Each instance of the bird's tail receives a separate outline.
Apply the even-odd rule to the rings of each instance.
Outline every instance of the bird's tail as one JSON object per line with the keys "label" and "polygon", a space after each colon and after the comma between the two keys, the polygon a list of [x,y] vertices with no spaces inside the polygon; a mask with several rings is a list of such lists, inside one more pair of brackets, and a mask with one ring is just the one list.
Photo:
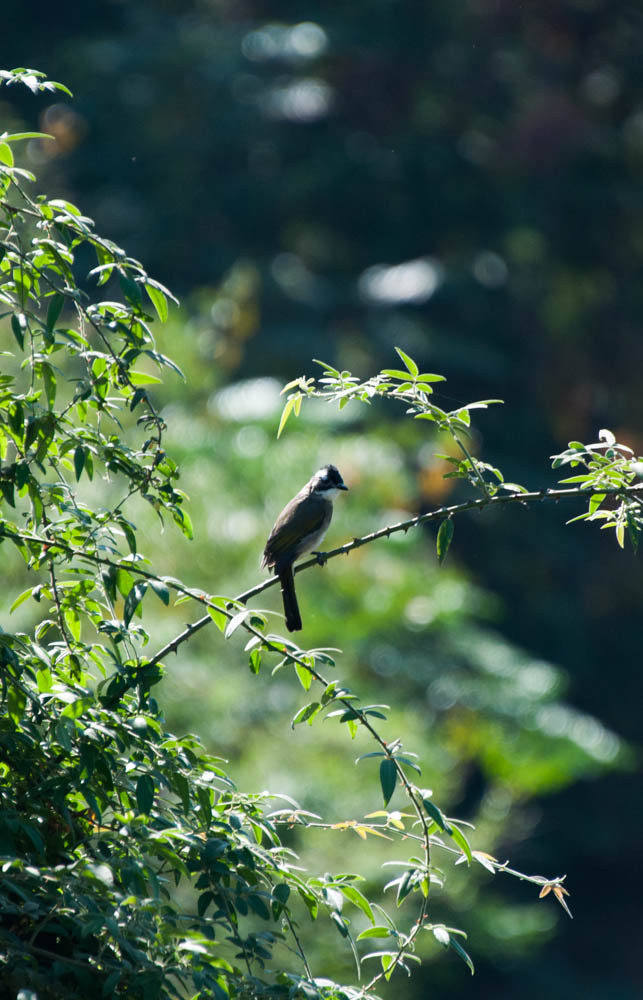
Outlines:
{"label": "bird's tail", "polygon": [[290,564],[279,573],[284,609],[286,626],[290,632],[302,630],[302,623],[295,590],[292,566]]}

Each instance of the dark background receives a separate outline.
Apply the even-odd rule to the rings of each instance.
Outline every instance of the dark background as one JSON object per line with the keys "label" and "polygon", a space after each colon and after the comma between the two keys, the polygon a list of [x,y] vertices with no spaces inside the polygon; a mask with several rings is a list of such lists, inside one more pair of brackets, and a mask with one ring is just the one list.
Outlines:
{"label": "dark background", "polygon": [[[15,4],[10,0],[1,18],[0,66],[31,66],[68,85],[76,97],[32,96],[15,88],[0,95],[3,128],[26,123],[56,136],[57,144],[30,144],[30,165],[49,194],[70,198],[181,298],[190,329],[208,329],[208,362],[216,388],[254,375],[293,379],[320,356],[365,376],[392,361],[395,343],[415,357],[422,369],[449,376],[445,407],[473,398],[502,397],[506,405],[486,414],[477,447],[512,480],[533,488],[554,483],[546,458],[574,439],[591,442],[605,425],[639,454],[643,451],[642,336],[643,168],[643,11],[618,0],[371,2],[344,4],[237,2]],[[501,600],[503,637],[532,655],[565,668],[568,702],[620,736],[630,748],[614,767],[574,780],[569,772],[528,796],[534,816],[524,865],[568,876],[576,919],[559,923],[554,937],[513,954],[478,948],[475,996],[633,998],[643,994],[638,945],[643,937],[640,774],[635,770],[641,730],[641,569],[632,551],[619,551],[612,534],[563,523],[577,511],[515,510],[459,522],[453,550],[465,573]],[[458,981],[440,964],[429,964],[405,986],[405,996],[448,995]],[[453,810],[472,811],[490,779],[478,757],[463,779]],[[424,509],[443,497],[438,487],[421,476],[409,454],[413,509]],[[504,907],[524,891],[520,884],[505,886]],[[233,300],[238,308],[230,318],[221,304]],[[181,359],[181,337],[168,350]]]}

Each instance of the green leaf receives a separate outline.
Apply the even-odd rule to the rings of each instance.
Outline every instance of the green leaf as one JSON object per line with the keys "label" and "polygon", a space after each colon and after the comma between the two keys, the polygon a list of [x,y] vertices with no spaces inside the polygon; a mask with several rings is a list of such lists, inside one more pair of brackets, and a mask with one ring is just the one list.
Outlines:
{"label": "green leaf", "polygon": [[4,142],[0,142],[0,161],[11,167],[14,165],[14,160],[12,151],[9,145]]}
{"label": "green leaf", "polygon": [[207,825],[209,825],[212,819],[212,793],[210,789],[202,787],[197,787],[197,797]]}
{"label": "green leaf", "polygon": [[128,275],[120,273],[119,276],[119,281],[124,297],[135,307],[141,306],[142,300],[140,285]]}
{"label": "green leaf", "polygon": [[53,684],[53,678],[50,669],[47,667],[37,671],[36,675],[36,679],[39,692],[46,693],[52,690]]}
{"label": "green leaf", "polygon": [[472,855],[470,846],[467,839],[460,829],[456,825],[451,823],[447,831],[462,850],[466,857],[469,864],[472,862]]}
{"label": "green leaf", "polygon": [[81,621],[79,616],[75,609],[70,607],[64,610],[64,618],[68,629],[72,636],[76,641],[80,641],[81,633]]}
{"label": "green leaf", "polygon": [[128,571],[122,565],[116,569],[116,584],[120,593],[123,598],[126,598],[134,584],[134,580]]}
{"label": "green leaf", "polygon": [[210,605],[209,605],[207,609],[210,616],[221,632],[225,631],[229,618],[224,612],[224,611]]}
{"label": "green leaf", "polygon": [[408,370],[413,377],[417,376],[419,373],[419,369],[415,361],[411,358],[403,351],[398,347],[394,347],[397,353],[406,366]]}
{"label": "green leaf", "polygon": [[298,711],[291,721],[291,726],[293,729],[297,725],[307,721],[311,724],[314,718],[320,710],[321,706],[319,702],[313,702],[308,704]]}
{"label": "green leaf", "polygon": [[285,905],[289,898],[291,891],[290,886],[286,883],[281,883],[273,887],[272,894],[273,896],[280,904]]}
{"label": "green leaf", "polygon": [[51,332],[53,331],[60,315],[64,304],[65,298],[62,294],[56,293],[51,299],[48,308],[46,320],[46,329]]}
{"label": "green leaf", "polygon": [[154,307],[160,321],[164,323],[168,317],[168,306],[166,296],[158,289],[146,281],[144,288]]}
{"label": "green leaf", "polygon": [[86,452],[85,448],[81,446],[77,446],[74,452],[74,465],[76,480],[79,481],[81,477],[85,464]]}
{"label": "green leaf", "polygon": [[432,933],[437,941],[446,948],[450,945],[451,936],[445,927],[441,925],[432,927]]}
{"label": "green leaf", "polygon": [[194,536],[192,523],[188,514],[181,508],[177,506],[172,506],[171,511],[173,519],[188,540],[192,540]]}
{"label": "green leaf", "polygon": [[339,888],[342,894],[355,905],[360,908],[372,923],[374,923],[373,911],[369,902],[363,894],[354,886],[339,885]]}
{"label": "green leaf", "polygon": [[313,361],[316,365],[317,364],[323,368],[325,374],[332,376],[337,379],[340,379],[340,372],[334,368],[328,363],[315,358]]}
{"label": "green leaf", "polygon": [[94,700],[93,696],[83,697],[75,700],[65,708],[61,714],[62,717],[73,719],[79,719],[84,713],[88,709],[94,706]]}
{"label": "green leaf", "polygon": [[189,783],[185,776],[179,772],[172,774],[172,785],[174,790],[178,795],[181,801],[185,815],[189,814],[191,804]]}
{"label": "green leaf", "polygon": [[107,362],[104,356],[94,357],[91,367],[92,373],[96,380],[107,371]]}
{"label": "green leaf", "polygon": [[170,593],[169,589],[162,581],[153,579],[148,579],[149,585],[165,606],[169,606],[170,598]]}
{"label": "green leaf", "polygon": [[[293,395],[289,397],[284,406],[281,416],[277,434],[277,438],[279,438],[295,405],[297,396]],[[301,399],[301,394],[298,394],[299,399]]]}
{"label": "green leaf", "polygon": [[[407,382],[408,378],[408,372],[395,369],[383,369],[381,374]],[[412,386],[412,382],[408,384]]]}
{"label": "green leaf", "polygon": [[620,547],[624,549],[624,537],[625,527],[623,522],[616,523],[615,532],[617,541]]}
{"label": "green leaf", "polygon": [[12,331],[17,342],[21,349],[24,350],[24,335],[27,328],[26,316],[22,313],[12,315],[11,322]]}
{"label": "green leaf", "polygon": [[5,479],[0,480],[0,489],[6,501],[11,507],[15,507],[14,484],[11,480]]}
{"label": "green leaf", "polygon": [[151,384],[162,384],[162,379],[144,372],[133,370],[129,370],[129,379],[132,385],[137,386],[141,386]]}
{"label": "green leaf", "polygon": [[[118,523],[125,536],[131,553],[136,555],[137,549],[136,536],[132,524],[123,517],[118,517]],[[92,478],[91,453],[87,452],[85,460],[85,469],[90,478]]]}
{"label": "green leaf", "polygon": [[35,588],[31,587],[21,593],[14,601],[11,606],[9,610],[10,614],[29,598],[32,594]]}
{"label": "green leaf", "polygon": [[606,494],[597,493],[592,495],[589,502],[589,513],[592,514],[599,508],[604,500],[605,500]]}
{"label": "green leaf", "polygon": [[409,869],[397,880],[398,888],[396,900],[398,908],[407,896],[420,885],[421,879],[418,869]]}
{"label": "green leaf", "polygon": [[337,927],[342,937],[347,938],[349,937],[349,930],[348,925],[344,918],[336,911],[330,911],[330,917]]}
{"label": "green leaf", "polygon": [[396,759],[398,763],[402,763],[410,767],[420,775],[422,774],[421,769],[417,763],[408,757],[404,755],[397,755]]}
{"label": "green leaf", "polygon": [[148,775],[139,775],[136,786],[136,796],[139,812],[145,814],[149,815],[153,805],[155,789],[153,779]]}
{"label": "green leaf", "polygon": [[385,806],[389,802],[395,790],[398,775],[397,768],[393,759],[387,756],[380,764],[380,782]]}
{"label": "green leaf", "polygon": [[455,937],[451,934],[449,944],[453,949],[466,964],[470,970],[471,974],[473,975],[475,971],[473,962],[468,954]]}
{"label": "green leaf", "polygon": [[125,600],[123,618],[125,626],[128,627],[142,600],[147,590],[147,582],[143,581],[138,581],[130,589]]}
{"label": "green leaf", "polygon": [[454,523],[452,518],[447,518],[441,522],[438,532],[436,544],[438,561],[441,565],[448,552],[454,533]]}
{"label": "green leaf", "polygon": [[10,685],[6,701],[9,716],[19,729],[26,704],[26,694],[14,685]]}
{"label": "green leaf", "polygon": [[332,701],[336,698],[337,694],[338,681],[334,680],[327,685],[322,695],[322,705],[325,705]]}
{"label": "green leaf", "polygon": [[39,138],[54,139],[50,134],[37,132],[21,132],[17,133],[13,133],[4,135],[4,141],[11,142],[35,138]]}
{"label": "green leaf", "polygon": [[307,692],[310,688],[312,684],[313,678],[311,671],[299,663],[295,662],[295,670],[298,678],[305,692]]}
{"label": "green leaf", "polygon": [[251,612],[247,609],[243,609],[232,617],[228,622],[224,632],[224,637],[228,640],[246,619]]}
{"label": "green leaf", "polygon": [[390,953],[381,955],[380,960],[382,968],[385,973],[385,978],[387,982],[389,981],[392,973],[396,957],[396,953],[390,952]]}
{"label": "green leaf", "polygon": [[391,932],[390,928],[381,925],[377,925],[366,929],[357,936],[357,940],[369,938],[384,938],[390,936]]}
{"label": "green leaf", "polygon": [[55,403],[57,380],[52,366],[45,362],[42,362],[41,367],[42,376],[45,389],[45,393],[49,407],[53,408]]}
{"label": "green leaf", "polygon": [[440,809],[427,797],[423,796],[422,801],[424,807],[427,814],[436,824],[442,831],[450,832],[444,816]]}

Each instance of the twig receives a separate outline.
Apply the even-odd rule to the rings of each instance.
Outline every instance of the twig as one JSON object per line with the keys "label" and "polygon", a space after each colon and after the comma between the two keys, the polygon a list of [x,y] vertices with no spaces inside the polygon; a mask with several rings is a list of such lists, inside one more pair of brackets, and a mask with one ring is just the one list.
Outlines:
{"label": "twig", "polygon": [[[477,498],[457,504],[437,508],[429,512],[383,528],[364,536],[359,537],[325,553],[323,562],[340,555],[346,555],[359,547],[400,531],[405,532],[422,524],[445,519],[472,510],[482,510],[486,507],[512,503],[531,503],[544,500],[556,501],[588,496],[587,488],[576,487],[567,489],[546,488],[525,493],[511,493]],[[183,631],[156,653],[149,664],[154,666],[170,653],[176,653],[179,646],[212,620],[209,614],[188,625]],[[235,603],[245,604],[255,596],[279,582],[277,577],[273,576],[236,597]],[[600,490],[607,495],[630,495],[639,500],[638,493],[643,493],[643,483],[631,486]],[[293,572],[297,573],[320,564],[319,556],[313,556],[293,567]]]}
{"label": "twig", "polygon": [[[323,554],[323,561],[342,555],[346,555],[355,549],[401,531],[406,532],[423,524],[446,519],[473,510],[482,510],[488,507],[515,503],[524,504],[546,500],[555,502],[589,496],[589,491],[584,486],[564,489],[544,488],[540,490],[521,493],[498,494],[492,497],[482,497],[447,506],[443,506],[401,522],[396,523],[352,540]],[[224,609],[209,600],[203,592],[164,578],[132,563],[127,559],[111,559],[70,545],[51,537],[44,538],[36,534],[7,528],[0,522],[0,536],[60,550],[68,556],[117,569],[127,568],[128,572],[149,580],[161,582],[177,592],[214,608],[221,613]],[[177,652],[179,646],[212,620],[208,614],[187,626],[148,661],[148,665],[155,665],[171,652]],[[230,602],[231,606],[245,604],[251,599],[279,582],[278,577],[272,576],[244,592]],[[625,487],[601,487],[600,492],[608,496],[628,496],[639,501],[643,494],[643,482]],[[293,567],[295,574],[320,564],[319,556],[315,555]]]}

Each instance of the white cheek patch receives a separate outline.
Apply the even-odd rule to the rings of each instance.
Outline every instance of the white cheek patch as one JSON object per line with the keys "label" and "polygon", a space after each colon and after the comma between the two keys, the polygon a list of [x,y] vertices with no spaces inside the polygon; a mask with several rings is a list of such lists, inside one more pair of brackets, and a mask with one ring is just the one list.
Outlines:
{"label": "white cheek patch", "polygon": [[324,489],[323,494],[324,497],[330,500],[334,500],[338,495],[340,491],[337,487],[331,487]]}

